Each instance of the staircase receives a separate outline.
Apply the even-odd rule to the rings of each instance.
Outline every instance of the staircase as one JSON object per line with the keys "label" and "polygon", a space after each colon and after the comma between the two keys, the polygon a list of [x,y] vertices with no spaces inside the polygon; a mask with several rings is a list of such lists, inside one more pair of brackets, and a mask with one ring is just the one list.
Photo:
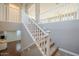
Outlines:
{"label": "staircase", "polygon": [[34,44],[32,45],[26,49],[23,50],[21,54],[21,56],[42,56],[41,52],[39,50],[36,45],[37,44]]}
{"label": "staircase", "polygon": [[[51,56],[55,55],[58,50],[58,46],[57,48],[54,42],[51,42],[50,33],[45,32],[34,20],[32,17],[26,15],[25,18],[25,20],[24,18],[22,22],[25,27],[28,31],[29,34],[32,38],[38,48],[44,57],[45,56]],[[23,15],[23,17],[24,17],[24,16]]]}

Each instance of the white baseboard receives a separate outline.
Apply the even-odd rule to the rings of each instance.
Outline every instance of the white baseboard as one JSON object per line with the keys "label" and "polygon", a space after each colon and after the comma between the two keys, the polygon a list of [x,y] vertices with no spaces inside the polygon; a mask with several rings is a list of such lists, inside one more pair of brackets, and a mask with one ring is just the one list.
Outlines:
{"label": "white baseboard", "polygon": [[60,51],[64,52],[73,56],[79,56],[79,54],[72,52],[62,48],[59,48]]}

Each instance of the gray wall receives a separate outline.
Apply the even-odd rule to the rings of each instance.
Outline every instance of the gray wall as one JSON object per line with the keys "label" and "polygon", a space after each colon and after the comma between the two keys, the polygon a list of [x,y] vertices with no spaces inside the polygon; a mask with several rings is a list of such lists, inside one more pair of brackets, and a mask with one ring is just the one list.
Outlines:
{"label": "gray wall", "polygon": [[[26,48],[29,44],[33,42],[27,31],[23,25],[23,24],[20,23],[13,23],[13,22],[2,22],[0,21],[0,31],[7,31],[10,32],[10,31],[17,31],[17,30],[21,30],[21,45],[22,45],[22,49]],[[9,39],[12,39],[11,41],[15,39],[12,39],[12,37],[8,37],[7,39],[8,39],[8,41],[10,41]],[[10,35],[11,36],[9,32],[8,35]],[[8,38],[10,38],[8,39]],[[12,34],[13,35],[13,34]]]}
{"label": "gray wall", "polygon": [[20,23],[8,22],[4,22],[0,21],[0,31],[15,31],[19,29],[20,29],[20,25],[22,25]]}
{"label": "gray wall", "polygon": [[22,50],[26,48],[26,47],[32,43],[33,43],[33,40],[32,39],[25,28],[23,24],[21,24],[21,46]]}
{"label": "gray wall", "polygon": [[17,40],[17,36],[16,32],[7,32],[6,38],[7,40],[7,42],[16,41]]}
{"label": "gray wall", "polygon": [[51,38],[52,36],[52,41],[54,41],[57,45],[58,46],[61,48],[68,50],[75,53],[79,54],[79,20],[75,20],[71,21],[66,21],[60,22],[50,23],[42,24],[40,25],[44,25],[40,27],[44,27],[43,26],[45,27],[51,31],[52,35]]}
{"label": "gray wall", "polygon": [[16,41],[17,39],[17,35],[16,31],[19,30],[20,30],[21,26],[21,23],[8,22],[6,22],[0,21],[0,31],[6,31],[7,34],[6,35],[7,42]]}

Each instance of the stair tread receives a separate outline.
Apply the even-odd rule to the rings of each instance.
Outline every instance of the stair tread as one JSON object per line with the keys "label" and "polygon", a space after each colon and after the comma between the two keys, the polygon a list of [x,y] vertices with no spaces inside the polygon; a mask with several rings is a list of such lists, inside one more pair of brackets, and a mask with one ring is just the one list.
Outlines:
{"label": "stair tread", "polygon": [[50,48],[50,55],[54,55],[58,48],[54,45],[54,46]]}
{"label": "stair tread", "polygon": [[62,55],[58,50],[55,55],[56,56],[62,56]]}
{"label": "stair tread", "polygon": [[50,48],[54,46],[55,43],[53,42],[50,43]]}

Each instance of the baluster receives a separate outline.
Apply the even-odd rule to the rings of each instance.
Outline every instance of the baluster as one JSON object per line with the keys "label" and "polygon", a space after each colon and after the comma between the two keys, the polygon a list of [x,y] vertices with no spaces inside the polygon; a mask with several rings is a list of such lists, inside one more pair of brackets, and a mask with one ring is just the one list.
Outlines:
{"label": "baluster", "polygon": [[33,26],[33,30],[32,28],[34,38],[36,39],[36,35],[35,37],[36,33],[36,28],[35,23]]}
{"label": "baluster", "polygon": [[63,21],[67,20],[67,14],[65,14],[65,19]]}
{"label": "baluster", "polygon": [[33,32],[33,26],[34,26],[31,20],[30,21],[30,30],[32,34]]}
{"label": "baluster", "polygon": [[71,17],[71,21],[73,18],[72,13],[70,13]]}
{"label": "baluster", "polygon": [[32,21],[30,19],[30,24],[28,25],[30,25],[29,29],[31,32],[32,33],[33,33],[32,29],[32,25],[33,25]]}
{"label": "baluster", "polygon": [[38,42],[40,39],[40,29],[38,29]]}
{"label": "baluster", "polygon": [[36,36],[37,42],[39,38],[38,37],[39,35],[38,30],[39,30],[37,26]]}
{"label": "baluster", "polygon": [[65,14],[63,14],[63,20],[65,20]]}
{"label": "baluster", "polygon": [[69,12],[69,20],[71,20],[71,17]]}
{"label": "baluster", "polygon": [[46,41],[47,40],[46,46],[47,52],[46,53],[49,57],[50,53],[49,55],[50,51],[50,39],[49,41],[50,37],[48,35],[47,37]]}
{"label": "baluster", "polygon": [[66,15],[65,13],[63,18],[64,18],[62,21],[66,20]]}
{"label": "baluster", "polygon": [[78,19],[77,18],[77,15],[75,11],[74,13],[74,20]]}
{"label": "baluster", "polygon": [[60,21],[60,14],[59,17],[58,21]]}
{"label": "baluster", "polygon": [[53,22],[57,21],[56,20],[56,16],[54,20],[53,18]]}
{"label": "baluster", "polygon": [[58,21],[61,21],[61,14],[60,16],[60,20]]}
{"label": "baluster", "polygon": [[65,20],[69,20],[69,14],[67,14],[67,19]]}
{"label": "baluster", "polygon": [[61,14],[60,17],[59,21],[61,21]]}
{"label": "baluster", "polygon": [[64,16],[63,19],[64,17],[63,21],[66,20],[66,14],[64,14]]}
{"label": "baluster", "polygon": [[37,33],[36,31],[37,38],[37,42],[39,39],[39,28],[37,28]]}
{"label": "baluster", "polygon": [[59,17],[59,21],[61,21],[61,14]]}
{"label": "baluster", "polygon": [[65,20],[63,18],[63,14],[62,16],[62,20]]}
{"label": "baluster", "polygon": [[70,21],[71,19],[71,14],[69,13]]}
{"label": "baluster", "polygon": [[63,16],[61,14],[61,22],[63,20]]}
{"label": "baluster", "polygon": [[68,12],[68,19],[66,20],[70,20],[70,16]]}
{"label": "baluster", "polygon": [[72,15],[72,21],[74,19],[73,12],[71,13]]}
{"label": "baluster", "polygon": [[76,12],[77,16],[77,21],[78,19],[78,12]]}
{"label": "baluster", "polygon": [[42,32],[40,30],[40,36],[41,34],[40,39],[41,40],[42,40],[42,36],[43,36]]}
{"label": "baluster", "polygon": [[38,42],[40,39],[40,35],[41,37],[40,33],[41,34],[39,29],[39,37]]}
{"label": "baluster", "polygon": [[73,19],[71,20],[74,20],[74,13],[72,12]]}
{"label": "baluster", "polygon": [[54,22],[56,22],[57,18],[57,16],[55,16],[55,18]]}
{"label": "baluster", "polygon": [[44,40],[47,38],[43,38],[42,43],[42,47],[45,54],[45,47],[46,49],[45,45]]}
{"label": "baluster", "polygon": [[60,16],[57,16],[57,20],[56,23],[58,21],[59,17]]}
{"label": "baluster", "polygon": [[67,18],[66,20],[68,20],[68,14],[66,14]]}
{"label": "baluster", "polygon": [[73,16],[71,12],[71,20],[73,20]]}
{"label": "baluster", "polygon": [[35,37],[37,41],[37,29],[38,30],[36,25],[35,30],[35,35],[36,37]]}
{"label": "baluster", "polygon": [[72,12],[73,19],[71,20],[74,20],[74,13]]}
{"label": "baluster", "polygon": [[31,24],[29,23],[31,23],[30,18],[29,18],[28,22],[29,20],[28,25],[29,30],[31,30]]}

